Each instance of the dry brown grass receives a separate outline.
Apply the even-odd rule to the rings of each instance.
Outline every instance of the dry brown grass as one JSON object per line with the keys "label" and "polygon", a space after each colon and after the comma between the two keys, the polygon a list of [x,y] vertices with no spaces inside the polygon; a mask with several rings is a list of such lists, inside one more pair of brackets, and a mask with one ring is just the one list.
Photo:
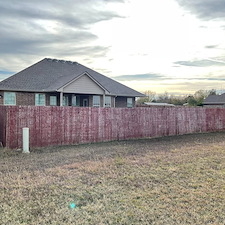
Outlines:
{"label": "dry brown grass", "polygon": [[[41,149],[33,150],[29,155],[18,152],[0,149],[0,157],[0,224],[24,225],[47,224],[63,225],[76,224],[195,224],[225,224],[225,133],[202,134],[141,140],[127,141],[75,146]],[[77,207],[70,209],[70,203],[75,203]]]}

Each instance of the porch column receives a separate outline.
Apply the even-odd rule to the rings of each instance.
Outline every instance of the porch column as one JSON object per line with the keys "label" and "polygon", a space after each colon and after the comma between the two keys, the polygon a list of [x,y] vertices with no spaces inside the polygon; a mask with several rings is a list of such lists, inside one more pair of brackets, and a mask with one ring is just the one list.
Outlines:
{"label": "porch column", "polygon": [[103,94],[103,109],[105,106],[105,94]]}
{"label": "porch column", "polygon": [[63,106],[63,92],[60,92],[60,106]]}

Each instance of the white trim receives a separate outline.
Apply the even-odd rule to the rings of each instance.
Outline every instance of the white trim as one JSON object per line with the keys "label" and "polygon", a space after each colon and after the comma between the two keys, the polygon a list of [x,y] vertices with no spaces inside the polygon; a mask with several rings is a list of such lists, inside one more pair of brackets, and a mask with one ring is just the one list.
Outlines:
{"label": "white trim", "polygon": [[105,94],[103,94],[103,108],[105,108]]}

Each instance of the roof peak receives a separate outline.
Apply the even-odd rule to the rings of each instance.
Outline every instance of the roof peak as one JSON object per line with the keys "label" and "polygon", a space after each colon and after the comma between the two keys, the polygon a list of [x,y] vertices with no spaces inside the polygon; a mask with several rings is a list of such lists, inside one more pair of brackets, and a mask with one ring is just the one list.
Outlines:
{"label": "roof peak", "polygon": [[76,65],[78,65],[78,63],[76,62],[64,60],[51,58],[47,58],[43,59],[51,62],[54,62],[59,63],[57,62],[62,63],[66,63]]}

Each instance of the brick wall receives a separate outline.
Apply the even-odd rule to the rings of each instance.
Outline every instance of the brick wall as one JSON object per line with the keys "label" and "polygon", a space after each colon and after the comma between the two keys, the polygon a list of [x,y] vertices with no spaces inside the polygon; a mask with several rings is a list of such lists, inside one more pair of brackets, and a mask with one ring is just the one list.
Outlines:
{"label": "brick wall", "polygon": [[3,105],[4,104],[3,100],[4,92],[0,91],[0,105]]}
{"label": "brick wall", "polygon": [[24,92],[16,92],[16,105],[35,105],[35,95],[34,93]]}
{"label": "brick wall", "polygon": [[[35,95],[34,93],[26,92],[15,92],[16,94],[16,105],[35,105]],[[4,105],[4,92],[2,91],[1,90],[0,94],[2,97],[0,99],[0,105]]]}
{"label": "brick wall", "polygon": [[[15,92],[16,94],[16,105],[27,106],[29,105],[34,106],[35,104],[35,93],[29,92]],[[117,107],[126,108],[127,106],[127,97],[122,97],[118,96],[120,97],[111,97],[111,107]],[[60,103],[60,94],[58,93],[45,93],[46,99],[46,106],[49,106],[50,104],[50,96],[57,96],[57,104],[59,107]],[[89,106],[92,107],[93,105],[93,96],[91,95],[81,95],[81,100],[80,98],[81,104],[82,107],[83,103],[83,99],[86,98],[88,99]],[[0,98],[0,105],[4,105],[4,91],[0,92],[0,93],[3,97]],[[69,98],[69,106],[73,105],[72,104],[72,95],[70,94],[66,94],[65,92],[64,96],[68,96]],[[103,96],[100,96],[100,102],[102,108],[103,106]],[[133,98],[133,108],[135,105],[135,98]]]}
{"label": "brick wall", "polygon": [[[115,104],[116,106],[114,107],[121,107],[122,108],[127,107],[127,97],[123,97],[119,96],[115,98]],[[135,105],[135,98],[131,98],[133,99],[133,108]]]}

